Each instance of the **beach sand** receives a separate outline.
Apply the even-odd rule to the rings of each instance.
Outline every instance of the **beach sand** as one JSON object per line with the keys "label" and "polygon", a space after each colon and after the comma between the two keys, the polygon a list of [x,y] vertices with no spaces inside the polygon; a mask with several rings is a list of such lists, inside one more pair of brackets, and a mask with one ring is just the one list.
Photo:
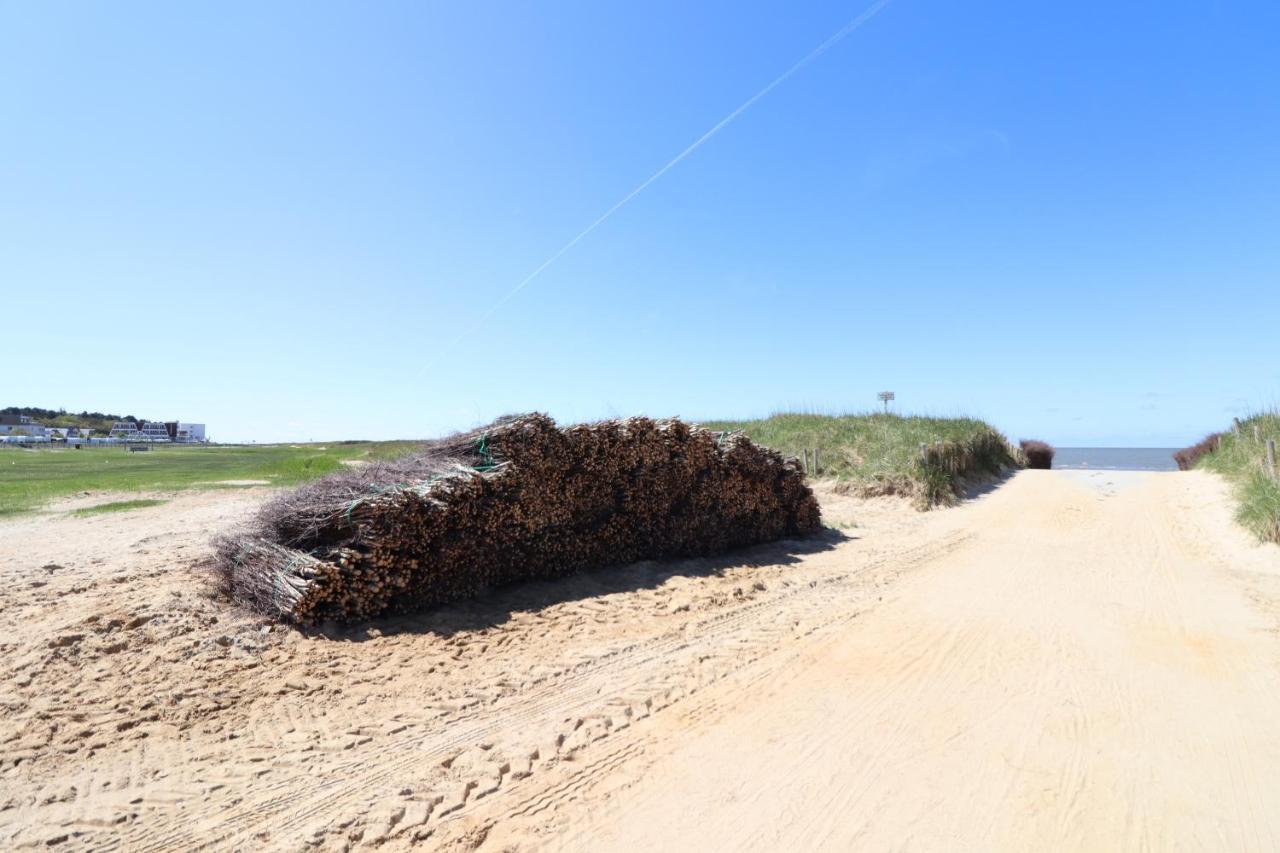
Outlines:
{"label": "beach sand", "polygon": [[211,536],[248,515],[270,492],[262,489],[177,493],[164,506],[77,519],[63,509],[0,521],[0,702],[0,848],[120,850],[478,849],[519,850],[1274,849],[1280,829],[1280,548],[1256,545],[1233,524],[1226,488],[1208,474],[1026,471],[956,509],[918,514],[897,500],[862,501],[819,489],[831,530],[822,540],[778,543],[711,560],[646,563],[503,590],[475,602],[347,629],[301,631],[233,610],[210,594],[203,567]]}

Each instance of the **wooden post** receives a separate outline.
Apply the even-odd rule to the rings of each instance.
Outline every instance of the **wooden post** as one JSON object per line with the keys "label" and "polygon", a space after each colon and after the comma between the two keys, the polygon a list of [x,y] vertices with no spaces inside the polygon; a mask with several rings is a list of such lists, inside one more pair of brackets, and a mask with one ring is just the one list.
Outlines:
{"label": "wooden post", "polygon": [[1234,435],[1239,436],[1241,429],[1241,423],[1238,417],[1233,418],[1233,422],[1232,431]]}
{"label": "wooden post", "polygon": [[803,456],[803,462],[805,474],[807,475],[810,473],[809,456],[809,450],[806,448],[802,450]]}
{"label": "wooden post", "polygon": [[927,444],[922,441],[919,445],[919,449],[922,460],[927,461]]}
{"label": "wooden post", "polygon": [[1260,431],[1260,427],[1258,423],[1254,423],[1253,427],[1254,441],[1261,441]]}
{"label": "wooden post", "polygon": [[1266,445],[1266,449],[1267,465],[1270,476],[1274,478],[1276,475],[1276,444],[1274,439],[1268,439]]}
{"label": "wooden post", "polygon": [[818,448],[815,447],[813,450],[813,456],[814,472],[815,476],[819,473]]}

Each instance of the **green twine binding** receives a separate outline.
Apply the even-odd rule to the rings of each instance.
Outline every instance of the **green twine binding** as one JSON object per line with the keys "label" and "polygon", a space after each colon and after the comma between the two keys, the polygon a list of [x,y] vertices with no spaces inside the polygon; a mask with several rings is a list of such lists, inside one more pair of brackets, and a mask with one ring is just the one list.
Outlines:
{"label": "green twine binding", "polygon": [[488,444],[488,436],[486,432],[477,442],[476,451],[481,459],[481,464],[472,467],[474,471],[481,472],[487,472],[492,470],[498,466],[493,457]]}
{"label": "green twine binding", "polygon": [[351,523],[352,521],[351,517],[353,509],[365,499],[363,497],[359,497],[350,502],[344,514],[347,523]]}

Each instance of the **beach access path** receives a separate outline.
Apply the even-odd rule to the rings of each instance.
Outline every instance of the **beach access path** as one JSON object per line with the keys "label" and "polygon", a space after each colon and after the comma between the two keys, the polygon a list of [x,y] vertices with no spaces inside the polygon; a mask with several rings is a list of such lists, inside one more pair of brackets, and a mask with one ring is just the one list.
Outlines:
{"label": "beach access path", "polygon": [[210,593],[206,565],[211,537],[248,516],[271,492],[257,489],[170,494],[163,506],[78,518],[74,502],[0,522],[0,848],[8,849],[191,850],[932,850],[1277,849],[1280,836],[1280,548],[1256,544],[1233,523],[1226,485],[1207,473],[1023,471],[954,509],[919,514],[895,499],[855,500],[818,484],[829,532],[814,541],[776,543],[714,559],[649,562],[509,588],[471,602],[354,627],[299,630],[234,610]]}

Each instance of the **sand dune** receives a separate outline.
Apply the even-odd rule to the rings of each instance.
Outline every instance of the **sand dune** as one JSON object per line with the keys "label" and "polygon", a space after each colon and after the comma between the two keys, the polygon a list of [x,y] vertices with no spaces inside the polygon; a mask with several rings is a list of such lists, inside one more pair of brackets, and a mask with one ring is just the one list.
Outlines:
{"label": "sand dune", "polygon": [[304,634],[231,613],[203,594],[198,571],[209,533],[251,510],[262,494],[234,492],[179,496],[163,508],[87,519],[37,516],[0,523],[3,645],[0,734],[0,846],[116,850],[361,848],[491,850],[1275,849],[1280,821],[1280,726],[1274,725],[1280,657],[1280,550],[1254,545],[1231,525],[1224,489],[1207,475],[1026,472],[957,510],[919,515],[897,504],[822,495],[828,516],[841,531],[814,543],[782,543],[720,559],[645,564],[501,592],[481,601],[352,633]]}

